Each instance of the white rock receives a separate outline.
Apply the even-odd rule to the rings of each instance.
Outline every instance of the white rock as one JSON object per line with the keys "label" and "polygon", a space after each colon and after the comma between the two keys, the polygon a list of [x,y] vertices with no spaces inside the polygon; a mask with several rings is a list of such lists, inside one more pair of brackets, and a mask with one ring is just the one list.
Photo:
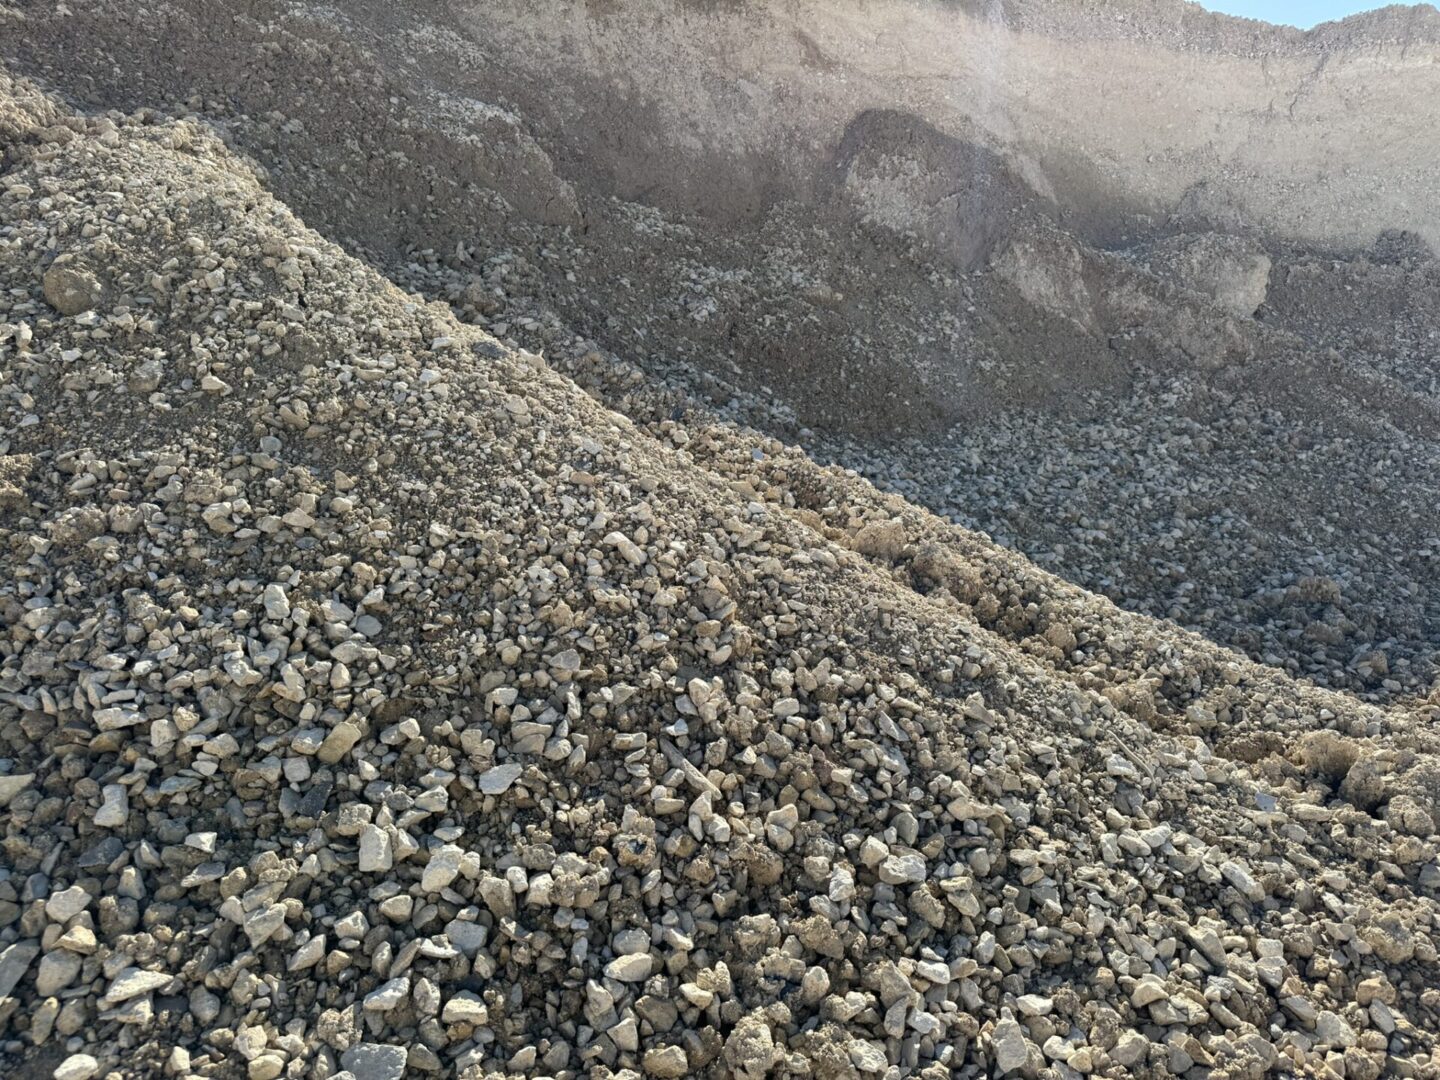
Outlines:
{"label": "white rock", "polygon": [[446,1023],[458,1023],[485,1024],[488,1020],[488,1008],[480,997],[468,991],[461,991],[446,1001],[440,1018]]}
{"label": "white rock", "polygon": [[1006,1017],[997,1023],[992,1036],[993,1050],[997,1073],[1003,1075],[1023,1068],[1029,1059],[1030,1046],[1019,1023],[1012,1018]]}
{"label": "white rock", "polygon": [[645,981],[652,973],[654,968],[654,961],[648,953],[633,953],[617,957],[607,965],[604,972],[607,977],[620,982],[633,983]]}
{"label": "white rock", "polygon": [[98,1060],[94,1056],[83,1053],[77,1053],[66,1058],[53,1072],[54,1080],[88,1080],[98,1072],[100,1067]]}
{"label": "white rock", "polygon": [[129,812],[128,793],[126,788],[119,784],[104,785],[102,793],[102,804],[95,814],[94,822],[97,827],[106,828],[116,828],[123,827],[128,819]]}
{"label": "white rock", "polygon": [[75,885],[54,894],[46,901],[45,910],[48,917],[54,921],[62,924],[87,909],[93,899],[91,895],[79,885]]}
{"label": "white rock", "polygon": [[523,765],[511,762],[496,766],[481,774],[477,782],[480,791],[487,795],[496,795],[504,793],[517,781],[523,771]]}
{"label": "white rock", "polygon": [[326,937],[323,933],[309,939],[293,952],[287,964],[287,971],[301,971],[313,966],[324,957],[326,950]]}
{"label": "white rock", "polygon": [[608,1028],[606,1033],[619,1049],[624,1052],[633,1053],[639,1049],[640,1041],[638,1027],[635,1017],[631,1016]]}
{"label": "white rock", "polygon": [[291,607],[283,586],[273,583],[266,586],[263,593],[262,602],[268,619],[277,622],[282,622],[288,619],[291,613]]}
{"label": "white rock", "polygon": [[952,974],[948,965],[938,961],[922,961],[916,961],[916,974],[928,982],[937,985],[948,985],[952,980]]}
{"label": "white rock", "polygon": [[615,952],[619,955],[632,955],[648,952],[651,944],[651,936],[648,932],[635,928],[622,931],[615,935],[613,945]]}
{"label": "white rock", "polygon": [[278,903],[256,909],[244,916],[242,927],[253,948],[258,948],[276,934],[285,924],[286,908]]}
{"label": "white rock", "polygon": [[34,773],[25,773],[10,775],[0,775],[0,808],[7,806],[13,798],[28,788],[34,781]]}
{"label": "white rock", "polygon": [[554,655],[549,662],[550,668],[565,677],[570,677],[580,670],[582,659],[578,651],[572,648],[568,648]]}
{"label": "white rock", "polygon": [[1224,878],[1249,900],[1257,903],[1264,900],[1266,894],[1264,888],[1244,866],[1234,861],[1226,861],[1221,864],[1220,871]]}
{"label": "white rock", "polygon": [[488,929],[479,923],[459,920],[452,920],[444,926],[446,935],[454,947],[467,957],[473,957],[485,944],[488,939]]}
{"label": "white rock", "polygon": [[1357,1038],[1355,1031],[1340,1015],[1330,1010],[1320,1011],[1316,1020],[1315,1031],[1316,1040],[1333,1048],[1342,1050],[1355,1045]]}
{"label": "white rock", "polygon": [[410,992],[410,980],[408,976],[401,976],[388,981],[367,995],[362,1006],[368,1011],[388,1012],[402,1003]]}
{"label": "white rock", "polygon": [[168,984],[173,976],[159,972],[146,971],[133,967],[129,967],[122,970],[111,982],[103,998],[103,1003],[109,1005],[117,1004],[154,991]]}
{"label": "white rock", "polygon": [[1132,1067],[1142,1061],[1149,1053],[1150,1041],[1137,1031],[1129,1030],[1122,1034],[1110,1052],[1111,1059],[1117,1064],[1126,1068]]}
{"label": "white rock", "polygon": [[1163,981],[1156,975],[1152,973],[1141,977],[1136,986],[1131,993],[1131,1003],[1135,1008],[1140,1008],[1169,997],[1169,993]]}
{"label": "white rock", "polygon": [[390,836],[385,830],[373,824],[366,824],[359,834],[358,867],[361,872],[387,872],[393,865]]}
{"label": "white rock", "polygon": [[421,885],[426,892],[438,892],[448,887],[458,875],[464,852],[455,844],[446,844],[433,850],[422,874]]}
{"label": "white rock", "polygon": [[615,548],[627,562],[633,565],[640,565],[646,561],[645,553],[629,538],[619,531],[612,531],[603,538],[603,542],[607,545]]}
{"label": "white rock", "polygon": [[917,852],[910,852],[902,854],[890,854],[880,864],[878,873],[881,880],[889,884],[912,884],[924,882],[927,876],[927,870],[924,857]]}
{"label": "white rock", "polygon": [[861,843],[858,854],[861,863],[868,867],[878,867],[889,854],[889,848],[881,839],[872,836],[867,838]]}
{"label": "white rock", "polygon": [[852,1039],[845,1045],[851,1062],[858,1071],[869,1074],[878,1074],[886,1072],[889,1066],[888,1059],[882,1045],[868,1040]]}
{"label": "white rock", "polygon": [[341,1066],[353,1074],[355,1080],[401,1080],[405,1073],[408,1055],[405,1047],[374,1043],[358,1043],[341,1054]]}
{"label": "white rock", "polygon": [[31,942],[22,941],[13,943],[0,951],[0,1000],[8,998],[35,958],[41,951],[39,946]]}
{"label": "white rock", "polygon": [[1035,994],[1028,994],[1019,997],[1016,1002],[1020,1010],[1025,1016],[1036,1017],[1048,1015],[1053,1009],[1053,999]]}
{"label": "white rock", "polygon": [[35,990],[42,998],[54,996],[73,983],[80,974],[84,960],[82,956],[60,949],[56,949],[42,956],[37,972],[35,982]]}
{"label": "white rock", "polygon": [[146,718],[140,711],[131,707],[125,707],[115,706],[95,710],[93,717],[94,723],[99,730],[106,731],[138,725],[144,722]]}

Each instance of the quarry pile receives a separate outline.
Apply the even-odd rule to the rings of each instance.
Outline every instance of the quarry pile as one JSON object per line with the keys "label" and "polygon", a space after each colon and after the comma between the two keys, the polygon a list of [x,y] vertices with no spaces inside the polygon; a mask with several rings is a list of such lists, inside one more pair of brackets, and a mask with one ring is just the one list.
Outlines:
{"label": "quarry pile", "polygon": [[1438,708],[1410,694],[1374,702],[1314,685],[1063,581],[1017,554],[717,409],[657,410],[689,392],[658,387],[642,365],[568,335],[552,362],[393,282],[306,226],[205,123],[148,110],[78,113],[27,81],[0,78],[0,626],[0,1068],[8,1077],[462,1077],[1329,1076],[1440,1075]]}
{"label": "quarry pile", "polygon": [[1299,677],[1379,704],[1440,702],[1440,329],[1440,191],[1433,163],[1440,122],[1440,14],[1428,5],[1388,8],[1305,33],[1217,15],[1180,0],[1096,4],[875,0],[860,11],[824,2],[489,0],[485,3],[280,2],[36,0],[0,6],[0,58],[87,111],[186,116],[218,133],[306,223],[382,272],[514,346],[538,353],[646,429],[700,415],[797,445],[999,542],[1128,609],[1169,620]]}

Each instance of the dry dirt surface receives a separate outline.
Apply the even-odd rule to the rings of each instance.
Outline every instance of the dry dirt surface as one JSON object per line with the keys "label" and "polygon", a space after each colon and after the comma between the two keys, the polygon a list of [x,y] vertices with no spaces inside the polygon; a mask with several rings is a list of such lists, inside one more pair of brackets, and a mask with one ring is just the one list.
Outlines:
{"label": "dry dirt surface", "polygon": [[[24,1080],[777,1077],[847,1080],[957,1077],[1440,1078],[1440,344],[1440,267],[1433,251],[1437,13],[1399,8],[1305,35],[1200,14],[1192,5],[613,3],[0,4],[0,1076]],[[1187,107],[1216,121],[1209,143],[1173,117],[1184,95],[1151,93],[1127,133],[1115,118],[1165,71],[1205,88]],[[1070,128],[1045,113],[1044,70],[1075,80]],[[1133,60],[1100,102],[1082,94],[1098,54]],[[925,41],[972,50],[945,92]],[[1322,155],[1294,126],[1338,134]],[[1378,105],[1348,139],[1341,113]]]}

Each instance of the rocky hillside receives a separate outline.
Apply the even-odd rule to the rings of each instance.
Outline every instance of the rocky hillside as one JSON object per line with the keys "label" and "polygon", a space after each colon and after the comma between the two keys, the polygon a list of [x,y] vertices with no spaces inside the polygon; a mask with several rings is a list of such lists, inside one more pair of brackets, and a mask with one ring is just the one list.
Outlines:
{"label": "rocky hillside", "polygon": [[[8,573],[0,591],[0,784],[6,865],[0,874],[0,1061],[15,1077],[638,1076],[1434,1076],[1439,1009],[1436,709],[1407,699],[1380,706],[1302,683],[1168,624],[1124,611],[976,535],[690,398],[600,349],[573,361],[591,386],[393,283],[305,226],[204,123],[148,111],[86,115],[8,76],[0,85],[0,540]],[[443,286],[448,270],[420,258],[408,273]]]}

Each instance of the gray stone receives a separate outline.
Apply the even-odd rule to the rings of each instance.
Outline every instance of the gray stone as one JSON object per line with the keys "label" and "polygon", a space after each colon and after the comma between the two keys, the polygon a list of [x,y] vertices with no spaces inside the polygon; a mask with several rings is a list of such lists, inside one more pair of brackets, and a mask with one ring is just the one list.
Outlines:
{"label": "gray stone", "polygon": [[867,1074],[880,1074],[887,1071],[889,1064],[888,1059],[882,1045],[868,1040],[852,1039],[845,1046],[851,1062],[859,1072]]}
{"label": "gray stone", "polygon": [[445,932],[452,945],[467,957],[474,957],[484,946],[488,938],[488,929],[479,923],[456,919],[446,924]]}
{"label": "gray stone", "polygon": [[1018,1070],[1024,1067],[1029,1058],[1030,1046],[1020,1024],[1012,1018],[1006,1017],[997,1023],[992,1036],[993,1053],[997,1072],[1002,1075]]}
{"label": "gray stone", "polygon": [[400,1080],[404,1076],[408,1054],[404,1047],[377,1043],[359,1043],[344,1052],[341,1056],[341,1063],[344,1068],[354,1074],[355,1080]]}
{"label": "gray stone", "polygon": [[488,770],[480,776],[477,782],[480,791],[487,795],[496,795],[504,793],[518,780],[523,770],[523,766],[518,763],[511,762],[496,766]]}
{"label": "gray stone", "polygon": [[358,867],[361,872],[385,872],[392,868],[393,861],[389,834],[384,829],[372,824],[367,824],[361,828],[358,849]]}
{"label": "gray stone", "polygon": [[262,602],[267,618],[273,621],[282,622],[289,618],[291,609],[284,587],[278,584],[271,583],[265,587],[262,597]]}
{"label": "gray stone", "polygon": [[133,967],[129,967],[122,970],[111,982],[102,1001],[108,1005],[117,1004],[154,991],[168,984],[173,976],[160,972],[147,971]]}
{"label": "gray stone", "polygon": [[1131,1004],[1137,1008],[1142,1008],[1154,1002],[1167,999],[1169,994],[1164,982],[1160,977],[1152,973],[1142,977],[1131,992]]}
{"label": "gray stone", "polygon": [[109,866],[126,853],[125,843],[120,837],[111,835],[107,837],[86,851],[76,862],[81,869],[89,869]]}
{"label": "gray stone", "polygon": [[338,724],[328,732],[316,755],[320,761],[327,764],[336,764],[354,747],[361,737],[361,729],[347,720]]}
{"label": "gray stone", "polygon": [[446,1023],[461,1022],[475,1024],[485,1024],[488,1019],[488,1010],[483,1000],[474,993],[467,991],[461,991],[446,1001],[440,1018]]}
{"label": "gray stone", "polygon": [[77,1053],[68,1057],[54,1070],[53,1075],[54,1080],[89,1080],[99,1071],[100,1065],[97,1059],[91,1055],[83,1053]]}
{"label": "gray stone", "polygon": [[36,992],[42,997],[52,997],[72,984],[79,975],[84,961],[82,956],[65,950],[57,949],[43,955],[36,974],[35,985]]}
{"label": "gray stone", "polygon": [[652,974],[654,967],[654,961],[648,953],[637,953],[620,956],[606,965],[605,976],[621,982],[631,983],[642,982]]}
{"label": "gray stone", "polygon": [[363,1007],[368,1011],[388,1012],[402,1003],[410,992],[411,983],[409,977],[403,976],[389,980],[365,996]]}
{"label": "gray stone", "polygon": [[1032,993],[1022,996],[1017,999],[1017,1004],[1022,1014],[1028,1017],[1046,1016],[1054,1009],[1053,999]]}
{"label": "gray stone", "polygon": [[631,927],[616,934],[613,940],[613,948],[617,954],[622,956],[643,953],[648,953],[651,945],[651,936],[648,932]]}
{"label": "gray stone", "polygon": [[437,892],[449,886],[458,875],[463,852],[459,847],[453,844],[446,844],[434,849],[422,873],[421,886],[427,892]]}
{"label": "gray stone", "polygon": [[257,909],[247,915],[242,925],[245,933],[252,947],[259,948],[279,931],[285,922],[286,908],[278,903]]}
{"label": "gray stone", "polygon": [[313,782],[295,807],[295,816],[303,818],[318,819],[323,812],[334,786],[333,781],[328,778],[322,778]]}
{"label": "gray stone", "polygon": [[1148,1054],[1150,1044],[1148,1039],[1138,1032],[1131,1030],[1123,1033],[1110,1051],[1111,1060],[1125,1068],[1133,1067],[1143,1061]]}
{"label": "gray stone", "polygon": [[45,910],[48,917],[58,923],[65,923],[88,908],[93,898],[83,887],[76,885],[55,893],[46,901]]}
{"label": "gray stone", "polygon": [[1339,1014],[1330,1010],[1320,1011],[1315,1023],[1315,1036],[1317,1041],[1335,1049],[1343,1050],[1355,1045],[1357,1038],[1355,1031]]}
{"label": "gray stone", "polygon": [[891,854],[881,862],[878,873],[881,880],[889,884],[916,884],[925,881],[927,873],[924,857],[917,852],[908,852],[901,854]]}
{"label": "gray stone", "polygon": [[124,826],[128,819],[129,811],[128,793],[125,787],[119,784],[109,784],[104,787],[102,795],[102,804],[94,816],[95,826],[102,828],[119,828]]}
{"label": "gray stone", "polygon": [[79,315],[96,307],[103,297],[104,290],[100,281],[93,273],[78,265],[57,260],[44,274],[42,285],[46,301],[63,315],[70,316]]}
{"label": "gray stone", "polygon": [[1238,891],[1249,900],[1256,903],[1263,901],[1265,897],[1265,890],[1254,877],[1247,868],[1234,861],[1226,861],[1221,864],[1220,869],[1222,876]]}
{"label": "gray stone", "polygon": [[7,806],[13,798],[28,788],[34,781],[34,773],[25,773],[10,775],[0,775],[0,808]]}
{"label": "gray stone", "polygon": [[647,1075],[674,1080],[689,1073],[688,1057],[684,1049],[678,1046],[669,1046],[647,1050],[643,1058],[643,1068]]}
{"label": "gray stone", "polygon": [[22,976],[41,951],[39,946],[31,942],[17,942],[0,951],[0,1000],[8,998]]}

